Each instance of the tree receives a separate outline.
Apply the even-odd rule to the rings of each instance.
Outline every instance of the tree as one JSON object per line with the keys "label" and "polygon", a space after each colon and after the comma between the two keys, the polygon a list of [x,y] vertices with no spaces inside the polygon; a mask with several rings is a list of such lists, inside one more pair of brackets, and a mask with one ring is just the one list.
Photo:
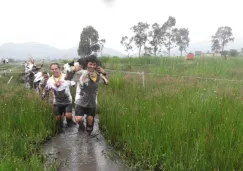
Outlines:
{"label": "tree", "polygon": [[101,56],[102,58],[102,53],[104,46],[104,45],[106,42],[106,40],[104,39],[100,39],[99,42],[100,50]]}
{"label": "tree", "polygon": [[180,28],[177,33],[176,36],[176,43],[179,48],[180,53],[181,51],[181,55],[182,57],[182,52],[185,51],[186,53],[186,49],[189,45],[190,40],[189,37],[189,30],[186,28]]}
{"label": "tree", "polygon": [[221,53],[221,56],[225,56],[225,57],[229,55],[229,51],[225,50]]}
{"label": "tree", "polygon": [[162,25],[162,30],[164,33],[164,39],[163,41],[166,48],[167,48],[168,54],[170,57],[170,50],[175,47],[176,47],[176,37],[178,30],[179,29],[175,28],[174,27],[176,23],[176,19],[173,17],[169,16],[168,20]]}
{"label": "tree", "polygon": [[237,56],[238,55],[238,51],[236,49],[232,49],[229,51],[229,55],[233,57]]}
{"label": "tree", "polygon": [[133,38],[134,41],[139,50],[139,56],[140,58],[141,50],[142,46],[144,46],[147,40],[147,31],[149,28],[149,24],[141,22],[140,22],[136,25],[135,25],[131,28],[135,34],[135,36]]}
{"label": "tree", "polygon": [[234,40],[234,39],[231,27],[225,26],[223,27],[219,27],[217,31],[213,37],[212,35],[212,47],[211,45],[212,51],[218,52],[218,50],[221,54],[222,57],[222,54],[226,45],[230,42],[233,42]]}
{"label": "tree", "polygon": [[160,28],[159,24],[155,23],[152,26],[152,31],[149,32],[149,37],[151,40],[149,42],[150,47],[145,47],[144,50],[145,48],[145,53],[148,54],[153,54],[154,56],[158,56],[156,55],[161,52],[161,48],[163,41],[163,34],[164,34],[161,27]]}
{"label": "tree", "polygon": [[132,45],[131,44],[133,40],[133,37],[130,38],[130,39],[126,36],[122,37],[120,44],[121,43],[125,48],[125,50],[128,54],[128,58],[130,55],[130,51],[134,50],[133,49]]}
{"label": "tree", "polygon": [[95,52],[99,51],[100,47],[98,43],[99,35],[97,30],[95,30],[92,26],[88,26],[84,28],[83,28],[82,32],[80,36],[80,40],[78,49],[78,53],[80,57],[84,56],[89,55],[93,52]]}

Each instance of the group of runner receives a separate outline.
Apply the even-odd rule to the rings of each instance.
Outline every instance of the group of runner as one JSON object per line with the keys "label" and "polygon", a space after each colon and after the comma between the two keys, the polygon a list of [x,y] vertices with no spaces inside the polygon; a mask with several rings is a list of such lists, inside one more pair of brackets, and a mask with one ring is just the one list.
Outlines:
{"label": "group of runner", "polygon": [[[104,69],[99,66],[100,61],[98,59],[95,55],[90,55],[90,56],[83,58],[81,62],[76,63],[72,68],[71,66],[71,71],[67,73],[62,73],[61,67],[59,63],[51,63],[50,66],[51,74],[52,76],[48,78],[45,88],[42,95],[42,99],[47,98],[51,90],[53,94],[53,98],[54,112],[56,116],[57,123],[60,123],[62,126],[62,116],[65,115],[68,125],[79,124],[78,129],[84,131],[86,130],[88,132],[89,136],[93,130],[94,123],[94,119],[96,112],[97,100],[97,96],[98,86],[101,81],[101,75],[106,75]],[[73,101],[70,88],[76,86],[75,101],[75,116],[73,119],[72,110],[72,101]],[[87,116],[85,125],[84,121],[84,117],[85,113]],[[87,77],[86,74],[84,80],[84,73],[87,73]]]}
{"label": "group of runner", "polygon": [[[47,72],[42,72],[40,71],[44,65],[42,64],[39,66],[36,65],[35,60],[31,59],[33,58],[28,58],[28,59],[24,64],[25,68],[24,75],[25,84],[26,88],[36,88],[38,87],[36,86],[40,86],[39,88],[44,87],[48,77],[50,77],[49,76]],[[38,85],[37,85],[37,81],[38,83]]]}
{"label": "group of runner", "polygon": [[9,62],[8,58],[4,58],[6,59],[2,59],[3,64],[8,64]]}

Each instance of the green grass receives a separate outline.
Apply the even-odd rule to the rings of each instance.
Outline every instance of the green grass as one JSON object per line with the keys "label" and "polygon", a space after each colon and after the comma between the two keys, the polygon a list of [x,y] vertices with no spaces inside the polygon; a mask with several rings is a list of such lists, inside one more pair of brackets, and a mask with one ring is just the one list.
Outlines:
{"label": "green grass", "polygon": [[[133,168],[140,170],[165,170],[169,171],[208,170],[243,170],[243,122],[242,107],[243,91],[241,82],[219,81],[167,76],[145,75],[145,89],[141,84],[141,80],[134,79],[135,75],[121,74],[110,75],[110,83],[107,87],[101,86],[99,92],[100,120],[102,128],[108,141],[116,147],[120,151],[122,156],[128,160]],[[193,61],[187,61],[180,59],[159,59],[163,64],[151,66],[146,66],[149,71],[157,73],[180,75],[187,75],[222,78],[233,79],[242,79],[241,68],[243,60],[239,58],[226,60],[218,59],[200,59]],[[143,60],[141,59],[131,59],[134,60]]]}
{"label": "green grass", "polygon": [[141,71],[160,74],[176,75],[183,76],[197,76],[212,77],[232,79],[242,79],[243,71],[242,67],[243,63],[243,57],[230,58],[226,60],[220,57],[216,58],[208,57],[199,57],[192,61],[190,60],[185,60],[185,57],[170,57],[172,58],[165,57],[161,58],[157,57],[150,57],[130,58],[132,59],[126,58],[108,58],[104,57],[100,59],[104,62],[105,68],[110,69],[120,70],[137,71]]}
{"label": "green grass", "polygon": [[46,103],[33,93],[33,90],[25,89],[23,85],[18,82],[18,79],[13,79],[10,84],[6,84],[9,78],[10,77],[1,77],[0,79],[1,83],[0,88],[0,107],[1,111],[0,128],[0,170],[6,171],[19,170],[27,170],[25,171],[34,170],[44,170],[44,163],[45,159],[39,152],[39,150],[46,139],[55,133],[55,118],[52,112],[52,106]]}
{"label": "green grass", "polygon": [[[243,61],[240,57],[224,60],[220,58],[197,58],[193,61],[187,61],[183,58],[166,58],[144,57],[142,58],[102,58],[106,70],[111,69],[133,71],[143,71],[161,75],[145,74],[145,88],[141,83],[141,75],[120,73],[109,74],[110,82],[108,86],[100,86],[98,97],[99,101],[100,123],[108,142],[115,146],[122,157],[126,158],[134,169],[141,170],[164,170],[168,171],[209,170],[243,170],[243,117],[241,112],[243,96],[242,82],[221,81],[198,79],[180,76],[191,76],[198,77],[241,80],[243,75]],[[32,91],[24,89],[23,86],[13,81],[8,86],[6,84],[11,74],[6,78],[1,78],[0,93],[0,106],[1,110],[0,131],[0,170],[44,170],[44,159],[39,153],[39,149],[46,138],[53,134],[55,126],[51,107],[45,103],[41,102],[39,97],[33,96]],[[21,75],[14,75],[14,78],[21,79]]]}

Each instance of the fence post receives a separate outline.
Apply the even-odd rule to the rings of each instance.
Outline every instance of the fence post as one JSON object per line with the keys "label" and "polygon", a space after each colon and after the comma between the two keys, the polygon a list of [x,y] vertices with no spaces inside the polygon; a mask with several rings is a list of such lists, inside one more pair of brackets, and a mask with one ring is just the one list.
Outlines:
{"label": "fence post", "polygon": [[142,73],[142,81],[143,87],[145,87],[145,83],[144,70]]}
{"label": "fence post", "polygon": [[13,77],[12,75],[11,77],[7,83],[8,84],[9,84]]}

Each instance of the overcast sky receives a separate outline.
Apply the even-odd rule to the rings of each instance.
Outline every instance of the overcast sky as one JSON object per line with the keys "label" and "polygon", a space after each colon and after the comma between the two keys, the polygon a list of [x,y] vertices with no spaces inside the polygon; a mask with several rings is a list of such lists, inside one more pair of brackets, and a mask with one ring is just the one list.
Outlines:
{"label": "overcast sky", "polygon": [[171,16],[176,17],[176,28],[184,27],[189,28],[191,43],[210,40],[212,35],[216,32],[217,28],[221,26],[231,26],[234,37],[243,37],[242,10],[243,2],[239,0],[152,0],[65,0],[0,0],[0,44],[11,42],[21,43],[26,42],[38,42],[64,49],[78,46],[80,34],[84,26],[91,25],[99,32],[100,38],[105,38],[107,42],[105,46],[122,51],[122,47],[120,44],[121,37],[126,35],[131,36],[132,34],[131,27],[141,21],[151,24],[155,22],[162,24]]}

